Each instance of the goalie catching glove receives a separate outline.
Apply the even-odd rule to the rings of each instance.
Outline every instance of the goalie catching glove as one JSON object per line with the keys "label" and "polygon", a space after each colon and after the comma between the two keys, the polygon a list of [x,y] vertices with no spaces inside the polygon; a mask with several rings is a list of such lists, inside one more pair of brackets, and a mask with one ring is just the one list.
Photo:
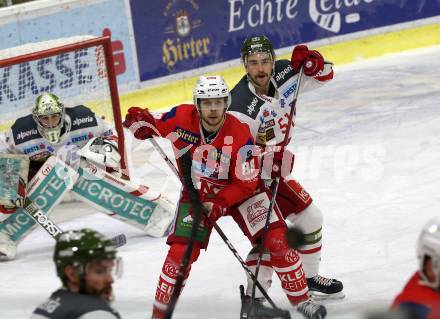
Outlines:
{"label": "goalie catching glove", "polygon": [[107,167],[118,169],[121,158],[118,148],[116,137],[96,137],[89,140],[87,144],[81,149],[81,156],[89,160],[98,165],[103,164]]}

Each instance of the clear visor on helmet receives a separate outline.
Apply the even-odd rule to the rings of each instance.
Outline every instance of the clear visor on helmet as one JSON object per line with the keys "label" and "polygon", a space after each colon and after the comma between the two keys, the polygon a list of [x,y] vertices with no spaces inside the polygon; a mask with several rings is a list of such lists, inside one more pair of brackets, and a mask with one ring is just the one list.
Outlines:
{"label": "clear visor on helmet", "polygon": [[249,67],[256,67],[259,65],[265,66],[268,65],[272,65],[274,61],[273,60],[272,55],[268,52],[254,52],[246,56],[245,61],[245,65]]}
{"label": "clear visor on helmet", "polygon": [[200,109],[206,109],[204,110],[211,109],[219,109],[221,110],[226,108],[227,106],[227,97],[221,97],[219,98],[202,98],[198,100],[198,105]]}
{"label": "clear visor on helmet", "polygon": [[85,273],[89,279],[97,279],[105,277],[111,277],[113,280],[121,278],[123,274],[123,264],[122,259],[118,257],[118,258],[111,260],[97,260],[87,263],[85,269]]}

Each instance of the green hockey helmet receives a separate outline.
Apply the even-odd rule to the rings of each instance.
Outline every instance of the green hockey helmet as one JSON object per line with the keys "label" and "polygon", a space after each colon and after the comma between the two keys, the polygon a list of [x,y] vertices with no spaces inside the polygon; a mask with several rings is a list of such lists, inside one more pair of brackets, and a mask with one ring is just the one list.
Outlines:
{"label": "green hockey helmet", "polygon": [[[43,93],[37,97],[35,106],[32,111],[32,115],[35,122],[36,122],[39,133],[51,143],[59,143],[61,136],[61,130],[64,124],[64,120],[65,110],[64,106],[57,96],[51,93]],[[55,114],[59,114],[59,122],[54,125],[50,127],[43,125],[41,119],[48,116],[54,115]]]}
{"label": "green hockey helmet", "polygon": [[265,52],[270,54],[273,60],[275,60],[275,53],[272,45],[268,38],[264,36],[255,36],[257,37],[252,37],[245,39],[241,48],[240,55],[241,55],[241,59],[243,63],[246,63],[246,59],[249,54],[251,54],[259,52]]}
{"label": "green hockey helmet", "polygon": [[87,264],[93,261],[108,260],[116,260],[116,249],[112,242],[99,232],[87,228],[79,230],[74,230],[63,232],[57,239],[53,257],[56,267],[57,274],[62,280],[64,283],[65,279],[64,269],[67,265],[71,265],[78,267],[80,274],[84,274]]}

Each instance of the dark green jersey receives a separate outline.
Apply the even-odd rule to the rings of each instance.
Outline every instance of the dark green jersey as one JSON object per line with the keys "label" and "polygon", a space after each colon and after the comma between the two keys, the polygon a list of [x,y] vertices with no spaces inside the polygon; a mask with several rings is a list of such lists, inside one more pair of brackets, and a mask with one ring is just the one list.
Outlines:
{"label": "dark green jersey", "polygon": [[54,292],[49,299],[37,307],[30,318],[31,319],[42,319],[46,318],[55,319],[121,319],[120,315],[105,301],[97,297],[81,294],[71,292],[62,288]]}

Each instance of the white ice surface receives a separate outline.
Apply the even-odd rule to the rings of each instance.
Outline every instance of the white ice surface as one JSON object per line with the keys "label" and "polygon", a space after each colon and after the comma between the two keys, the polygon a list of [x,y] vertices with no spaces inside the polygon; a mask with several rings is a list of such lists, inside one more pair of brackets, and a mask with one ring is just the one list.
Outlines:
{"label": "white ice surface", "polygon": [[[330,318],[362,318],[351,313],[385,308],[417,267],[415,255],[415,244],[422,225],[431,217],[440,216],[440,47],[431,47],[335,68],[336,78],[322,89],[299,96],[295,134],[296,169],[295,176],[312,195],[325,216],[321,273],[343,280],[346,299],[326,303]],[[149,318],[151,312],[157,280],[167,251],[165,238],[155,239],[143,236],[142,232],[98,213],[60,224],[64,229],[87,227],[93,227],[109,235],[125,233],[129,242],[119,250],[125,265],[124,277],[114,284],[117,299],[115,306],[125,318]],[[240,303],[238,286],[245,282],[245,273],[217,234],[213,233],[208,251],[202,253],[192,272],[175,312],[174,318],[238,318]],[[54,241],[42,230],[37,228],[19,247],[17,260],[0,264],[0,318],[27,318],[36,306],[60,285],[51,258]],[[172,175],[158,155],[151,152],[148,145],[135,143],[134,148],[135,175],[146,184],[165,191],[173,199],[177,198],[180,183]],[[251,246],[231,219],[222,218],[220,225],[243,257]],[[288,303],[280,288],[278,279],[274,277],[274,283],[269,295],[281,306],[288,308]],[[142,165],[147,158],[154,164]]]}

